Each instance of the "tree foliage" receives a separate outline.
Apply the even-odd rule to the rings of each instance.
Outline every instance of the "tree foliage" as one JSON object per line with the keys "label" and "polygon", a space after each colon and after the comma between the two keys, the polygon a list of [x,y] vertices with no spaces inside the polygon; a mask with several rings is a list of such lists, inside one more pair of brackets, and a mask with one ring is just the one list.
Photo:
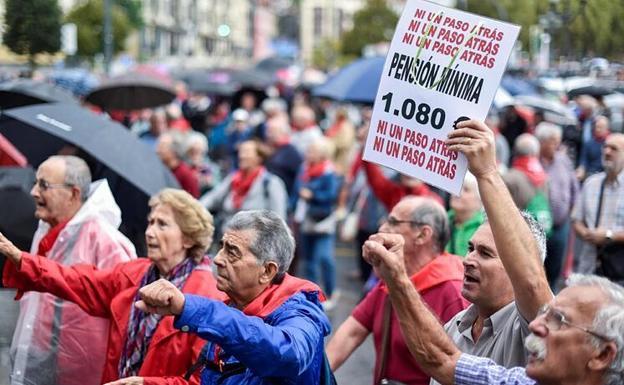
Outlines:
{"label": "tree foliage", "polygon": [[[78,55],[84,57],[90,58],[99,53],[103,53],[103,21],[104,17],[102,0],[89,0],[72,9],[66,18],[68,22],[77,24]],[[112,8],[113,53],[121,52],[124,48],[126,39],[132,30],[131,24],[127,15],[123,8],[115,3]]]}
{"label": "tree foliage", "polygon": [[61,11],[56,0],[6,0],[6,10],[5,15],[6,31],[3,37],[4,42],[11,51],[18,54],[28,55],[30,63],[34,63],[34,55],[41,53],[56,53],[60,48]]}
{"label": "tree foliage", "polygon": [[624,49],[624,41],[621,37],[624,32],[624,23],[621,22],[624,17],[624,1],[604,0],[562,0],[552,3],[548,0],[467,0],[468,10],[478,14],[498,19],[502,19],[501,11],[508,16],[506,20],[522,26],[520,37],[523,43],[523,47],[528,47],[529,35],[529,30],[532,25],[539,25],[542,18],[550,11],[555,23],[547,24],[547,30],[553,37],[553,47],[558,54],[565,55],[566,45],[569,44],[571,56],[577,58],[588,55],[604,56],[609,57],[621,56]]}
{"label": "tree foliage", "polygon": [[385,0],[367,0],[366,6],[354,14],[353,24],[353,28],[344,34],[341,43],[343,54],[356,57],[361,56],[363,48],[367,45],[383,42],[388,42],[392,39],[394,30],[398,21],[398,16],[393,10],[388,7]]}
{"label": "tree foliage", "polygon": [[115,3],[124,10],[133,29],[137,29],[141,28],[144,24],[142,13],[142,6],[141,0],[115,0]]}

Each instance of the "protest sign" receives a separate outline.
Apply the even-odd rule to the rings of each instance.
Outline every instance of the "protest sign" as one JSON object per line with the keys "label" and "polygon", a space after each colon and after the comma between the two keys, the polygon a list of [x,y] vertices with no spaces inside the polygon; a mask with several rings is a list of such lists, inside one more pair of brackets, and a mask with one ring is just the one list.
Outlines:
{"label": "protest sign", "polygon": [[408,0],[396,28],[385,63],[375,102],[363,159],[390,167],[402,173],[413,176],[456,195],[460,193],[468,162],[462,154],[448,151],[444,141],[459,117],[482,120],[486,117],[520,29],[518,26],[483,17],[421,0]]}

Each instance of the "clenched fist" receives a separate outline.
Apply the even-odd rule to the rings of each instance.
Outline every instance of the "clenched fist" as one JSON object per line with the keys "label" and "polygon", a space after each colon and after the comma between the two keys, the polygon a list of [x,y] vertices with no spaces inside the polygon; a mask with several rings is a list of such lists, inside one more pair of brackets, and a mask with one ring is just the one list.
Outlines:
{"label": "clenched fist", "polygon": [[166,279],[161,279],[140,289],[139,294],[141,299],[135,303],[135,306],[142,311],[163,315],[179,315],[184,308],[185,298],[182,292]]}

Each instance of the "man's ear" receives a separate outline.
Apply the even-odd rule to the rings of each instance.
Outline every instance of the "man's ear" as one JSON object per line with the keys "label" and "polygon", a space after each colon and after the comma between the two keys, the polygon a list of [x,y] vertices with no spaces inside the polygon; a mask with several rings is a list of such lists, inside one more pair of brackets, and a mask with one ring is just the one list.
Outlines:
{"label": "man's ear", "polygon": [[424,244],[430,241],[433,235],[433,231],[431,227],[429,226],[419,226],[420,232],[416,239],[416,244],[420,245]]}
{"label": "man's ear", "polygon": [[82,193],[81,188],[80,188],[76,186],[71,186],[71,188],[72,200],[75,201],[82,203]]}
{"label": "man's ear", "polygon": [[260,285],[261,284],[270,284],[278,273],[279,268],[278,267],[277,263],[273,261],[269,261],[263,265],[263,270],[259,278]]}
{"label": "man's ear", "polygon": [[617,353],[617,346],[613,341],[605,342],[589,361],[587,365],[589,369],[596,371],[605,371],[609,369],[615,358]]}

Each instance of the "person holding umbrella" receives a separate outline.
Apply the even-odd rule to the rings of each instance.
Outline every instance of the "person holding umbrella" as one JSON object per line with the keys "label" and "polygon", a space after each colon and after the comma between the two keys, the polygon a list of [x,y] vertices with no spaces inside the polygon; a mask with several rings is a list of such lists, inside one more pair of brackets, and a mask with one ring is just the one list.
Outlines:
{"label": "person holding umbrella", "polygon": [[[201,205],[186,192],[174,189],[164,189],[150,199],[150,212],[145,236],[148,249],[148,257],[121,264],[105,269],[83,264],[64,266],[48,258],[21,251],[0,233],[0,253],[5,254],[11,263],[7,263],[3,272],[3,284],[18,289],[18,297],[29,291],[50,293],[76,304],[88,314],[111,321],[106,348],[104,371],[100,378],[84,370],[94,354],[100,354],[91,342],[85,341],[81,349],[89,355],[83,359],[71,355],[71,364],[83,368],[82,374],[71,379],[73,384],[97,384],[113,382],[117,384],[175,384],[183,382],[181,378],[197,358],[204,343],[199,337],[174,330],[172,319],[144,313],[132,306],[138,299],[139,289],[161,278],[165,279],[181,291],[217,299],[225,298],[218,291],[205,254],[212,241],[213,229],[212,217]],[[37,384],[50,383],[71,383],[62,381],[33,381]],[[198,378],[192,378],[190,383],[198,383]],[[39,369],[41,375],[48,374]],[[95,334],[98,330],[89,330]]]}

